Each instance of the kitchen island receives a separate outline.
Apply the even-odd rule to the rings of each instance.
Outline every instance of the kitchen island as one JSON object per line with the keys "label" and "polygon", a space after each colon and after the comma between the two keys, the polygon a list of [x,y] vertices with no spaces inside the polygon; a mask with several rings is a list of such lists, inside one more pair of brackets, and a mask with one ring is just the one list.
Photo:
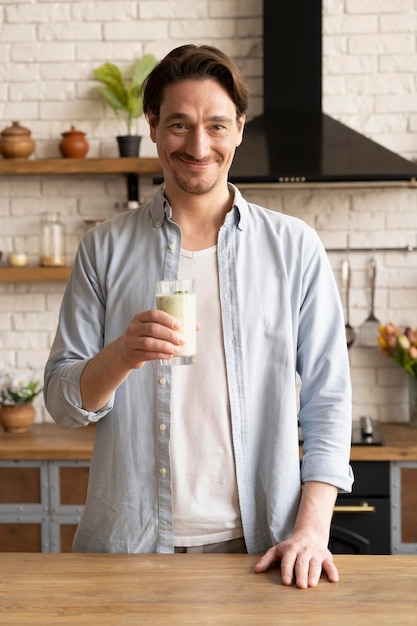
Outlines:
{"label": "kitchen island", "polygon": [[7,553],[0,558],[0,623],[5,626],[20,625],[88,625],[161,624],[165,626],[218,625],[329,625],[417,625],[417,556],[335,556],[341,579],[339,583],[329,583],[324,575],[318,587],[304,590],[282,586],[277,568],[261,574],[254,574],[253,567],[259,557],[255,555],[177,554],[169,555],[71,554],[39,554]]}
{"label": "kitchen island", "polygon": [[[53,423],[35,424],[25,433],[10,434],[0,431],[0,552],[71,552],[74,533],[81,515],[86,496],[90,460],[95,436],[95,425],[77,429],[65,429]],[[382,526],[376,514],[368,514],[375,509],[384,520],[387,549],[383,550],[377,548],[379,555],[390,551],[399,554],[417,554],[417,432],[406,424],[393,424],[385,423],[381,425],[385,446],[352,445],[351,456],[352,463],[370,464],[359,473],[355,470],[357,479],[354,488],[358,493],[356,505],[357,512],[349,517],[353,520],[373,522],[371,533],[381,532]],[[374,494],[370,491],[358,492],[361,482],[360,476],[367,477],[377,465],[388,465],[387,494]],[[342,530],[346,528],[346,516],[338,510],[336,522],[343,521]],[[353,531],[367,538],[367,533],[359,532],[355,525]],[[375,502],[370,499],[382,495],[383,499]],[[390,489],[389,478],[390,468],[392,477]],[[347,552],[344,548],[334,552]],[[350,502],[339,502],[344,506]],[[390,544],[390,523],[392,540]],[[391,509],[392,524],[389,518]]]}

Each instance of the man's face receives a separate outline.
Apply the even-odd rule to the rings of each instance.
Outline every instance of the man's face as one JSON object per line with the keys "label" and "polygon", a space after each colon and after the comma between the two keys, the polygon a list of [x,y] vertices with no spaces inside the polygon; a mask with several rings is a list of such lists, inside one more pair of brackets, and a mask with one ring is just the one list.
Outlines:
{"label": "man's face", "polygon": [[226,91],[215,80],[187,80],[169,85],[165,88],[160,110],[160,117],[157,125],[155,116],[149,116],[151,138],[157,145],[158,155],[162,165],[167,189],[175,187],[189,194],[200,195],[207,193],[219,184],[226,183],[228,174],[236,148],[241,143],[245,118],[236,119],[236,108]]}

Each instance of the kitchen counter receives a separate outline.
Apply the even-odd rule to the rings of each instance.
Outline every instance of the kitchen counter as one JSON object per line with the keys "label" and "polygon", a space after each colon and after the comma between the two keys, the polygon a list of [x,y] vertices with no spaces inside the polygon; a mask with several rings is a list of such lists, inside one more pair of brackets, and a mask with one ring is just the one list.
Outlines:
{"label": "kitchen counter", "polygon": [[381,423],[381,430],[386,444],[382,446],[362,445],[352,446],[351,453],[351,460],[362,461],[417,461],[417,429],[411,428],[408,424],[390,423]]}
{"label": "kitchen counter", "polygon": [[53,423],[45,423],[41,424],[33,424],[26,433],[6,433],[0,429],[0,459],[23,460],[27,459],[34,460],[90,460],[92,451],[95,433],[95,425],[90,425],[84,428],[66,429]]}
{"label": "kitchen counter", "polygon": [[417,556],[367,556],[339,555],[335,557],[341,579],[339,583],[329,583],[324,576],[318,587],[305,590],[282,586],[277,568],[262,574],[255,574],[252,569],[258,557],[254,555],[177,554],[170,555],[72,554],[40,554],[4,553],[0,561],[0,623],[9,625],[81,625],[161,624],[165,626],[206,625],[309,625],[415,625],[417,621]]}
{"label": "kitchen counter", "polygon": [[[90,460],[95,431],[95,426],[90,424],[87,428],[71,429],[65,429],[53,423],[46,423],[42,424],[34,424],[26,433],[14,434],[0,432],[0,459],[61,460]],[[358,461],[417,461],[417,429],[412,429],[406,424],[396,424],[382,423],[381,428],[386,442],[386,446],[370,446],[364,445],[352,446],[351,459]]]}

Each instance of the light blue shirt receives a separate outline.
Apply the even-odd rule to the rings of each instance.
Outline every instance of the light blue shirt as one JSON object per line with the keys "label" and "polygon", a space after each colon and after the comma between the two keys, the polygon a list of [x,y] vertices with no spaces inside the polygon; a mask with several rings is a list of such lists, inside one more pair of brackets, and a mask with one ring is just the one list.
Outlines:
{"label": "light blue shirt", "polygon": [[[235,202],[218,234],[218,266],[230,412],[241,518],[248,552],[259,553],[292,534],[303,481],[318,481],[333,484],[343,491],[350,491],[353,481],[349,463],[351,431],[351,387],[342,308],[335,280],[325,250],[315,232],[302,221],[246,202],[235,188]],[[97,423],[87,500],[74,543],[74,551],[90,552],[173,553],[173,528],[170,457],[169,450],[170,424],[171,368],[154,361],[132,372],[101,411],[94,413],[81,409],[80,376],[88,360],[124,332],[135,314],[155,307],[154,285],[156,280],[177,278],[181,244],[181,229],[170,219],[170,208],[160,187],[150,205],[120,215],[89,231],[81,242],[63,300],[58,330],[45,371],[45,403],[58,424],[71,428]],[[303,457],[300,471],[297,416],[302,426],[304,439]],[[296,371],[302,380],[299,402],[297,398]]]}

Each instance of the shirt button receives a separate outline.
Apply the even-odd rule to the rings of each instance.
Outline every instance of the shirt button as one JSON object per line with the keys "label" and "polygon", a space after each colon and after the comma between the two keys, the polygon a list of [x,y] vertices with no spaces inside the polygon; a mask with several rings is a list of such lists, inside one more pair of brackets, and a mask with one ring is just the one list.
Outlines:
{"label": "shirt button", "polygon": [[162,225],[162,222],[159,220],[155,222],[155,225],[159,227]]}
{"label": "shirt button", "polygon": [[160,424],[159,428],[161,431],[165,431],[166,429],[166,425],[164,424]]}
{"label": "shirt button", "polygon": [[162,385],[165,385],[167,381],[168,380],[164,377],[162,377],[159,379],[159,383]]}
{"label": "shirt button", "polygon": [[175,243],[170,243],[168,246],[169,250],[173,251],[177,248],[176,247]]}
{"label": "shirt button", "polygon": [[161,476],[162,475],[165,475],[166,473],[166,469],[164,468],[160,468],[159,472]]}

